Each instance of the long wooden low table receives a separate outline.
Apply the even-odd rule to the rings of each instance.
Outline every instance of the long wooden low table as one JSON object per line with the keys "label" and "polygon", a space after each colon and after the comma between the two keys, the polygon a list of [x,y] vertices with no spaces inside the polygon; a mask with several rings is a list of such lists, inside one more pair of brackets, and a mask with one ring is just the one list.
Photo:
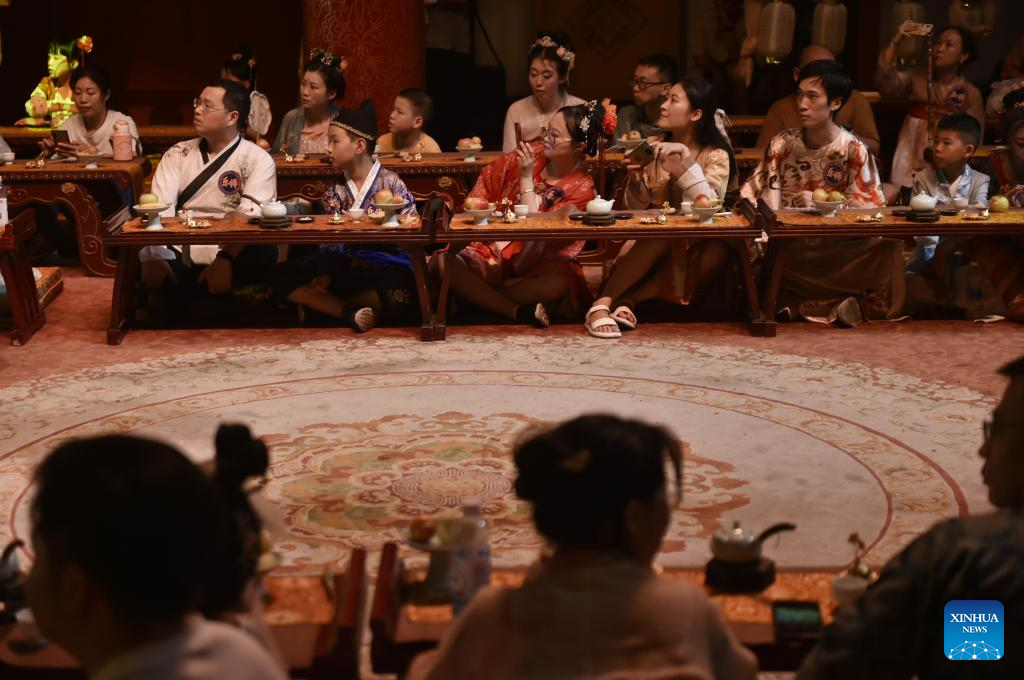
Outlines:
{"label": "long wooden low table", "polygon": [[[850,209],[840,211],[835,217],[824,217],[816,212],[790,210],[774,211],[766,206],[759,206],[763,227],[770,239],[763,270],[764,279],[762,308],[766,317],[766,324],[773,329],[770,335],[775,335],[775,310],[785,264],[785,255],[782,246],[784,241],[803,238],[868,238],[873,237],[906,238],[923,235],[950,236],[1007,236],[1024,235],[1024,209],[1014,209],[1004,213],[991,213],[988,220],[981,221],[964,219],[964,212],[956,216],[942,216],[935,223],[918,223],[892,214],[894,210],[906,210],[906,208]],[[884,216],[881,221],[861,222],[859,218],[880,213]]]}
{"label": "long wooden low table", "polygon": [[[823,625],[831,624],[837,604],[833,594],[832,582],[839,574],[822,570],[779,569],[775,583],[761,593],[733,594],[719,592],[705,585],[703,568],[664,569],[660,578],[684,581],[704,590],[719,607],[723,617],[741,643],[749,647],[758,657],[761,670],[795,670],[807,650],[807,645],[791,646],[776,640],[773,623],[772,602],[788,600],[813,601],[819,603]],[[386,544],[383,551],[370,618],[372,636],[371,656],[374,672],[404,674],[411,660],[418,654],[437,646],[454,621],[451,604],[419,604],[411,600],[412,585],[423,578],[423,572],[406,570],[393,544]],[[492,585],[515,588],[525,580],[525,571],[520,570],[495,570],[492,574]]]}
{"label": "long wooden low table", "polygon": [[150,162],[144,156],[128,161],[120,162],[107,158],[101,159],[95,168],[87,168],[81,160],[49,161],[41,168],[29,168],[24,160],[18,160],[12,165],[0,165],[0,175],[6,188],[11,209],[18,209],[36,203],[65,205],[71,212],[76,228],[81,263],[87,273],[98,276],[113,276],[116,264],[107,254],[103,246],[103,235],[118,227],[122,214],[118,210],[104,216],[88,188],[89,183],[112,181],[120,191],[130,190],[135,201],[142,194],[144,180],[150,169]]}
{"label": "long wooden low table", "polygon": [[[143,125],[138,128],[140,142],[146,154],[161,154],[176,143],[197,136],[193,125]],[[38,153],[38,143],[42,139],[50,136],[53,130],[49,127],[36,127],[8,126],[0,128],[0,134],[11,147],[19,156],[26,155],[32,156]]]}
{"label": "long wooden low table", "polygon": [[178,218],[163,218],[164,230],[148,231],[140,220],[131,220],[104,238],[105,245],[118,249],[118,255],[111,311],[111,320],[107,335],[108,344],[120,344],[134,319],[135,305],[134,292],[139,270],[139,253],[142,248],[156,245],[305,244],[356,243],[389,243],[402,247],[410,256],[416,281],[422,316],[421,338],[426,341],[433,340],[433,317],[431,296],[425,269],[424,246],[432,241],[431,219],[417,217],[394,227],[383,227],[367,218],[357,222],[347,219],[340,225],[329,224],[329,216],[314,216],[312,223],[302,224],[294,222],[288,229],[267,230],[249,223],[249,216],[236,213],[223,219],[213,220],[213,225],[206,229],[190,229]]}
{"label": "long wooden low table", "polygon": [[[490,218],[487,225],[474,224],[473,217],[465,213],[454,216],[448,224],[439,226],[436,240],[449,243],[449,247],[441,257],[452,258],[468,243],[482,241],[542,240],[669,239],[721,239],[730,244],[737,258],[746,291],[750,334],[756,336],[765,335],[765,325],[750,257],[752,240],[761,236],[761,229],[757,222],[753,206],[743,198],[739,204],[740,214],[716,217],[710,225],[699,224],[695,216],[673,215],[667,216],[665,224],[643,224],[641,218],[656,215],[658,211],[629,211],[633,216],[609,226],[592,226],[571,219],[566,212],[534,213],[513,224],[506,224],[499,218]],[[444,339],[446,332],[446,313],[451,267],[444,266],[435,320],[435,339]]]}

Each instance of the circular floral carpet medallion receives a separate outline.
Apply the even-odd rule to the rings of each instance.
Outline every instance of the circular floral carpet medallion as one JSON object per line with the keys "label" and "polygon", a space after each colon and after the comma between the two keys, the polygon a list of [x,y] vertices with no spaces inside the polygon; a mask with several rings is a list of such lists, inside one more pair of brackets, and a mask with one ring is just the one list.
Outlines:
{"label": "circular floral carpet medallion", "polygon": [[765,551],[785,566],[835,567],[852,557],[847,538],[855,531],[869,544],[873,560],[883,561],[940,518],[987,510],[977,456],[981,422],[993,401],[970,390],[855,364],[719,345],[657,339],[623,345],[539,334],[496,338],[461,334],[448,342],[427,344],[404,338],[355,338],[184,355],[94,369],[26,383],[0,391],[5,417],[0,429],[0,538],[27,537],[32,470],[47,451],[66,438],[116,431],[166,438],[198,461],[212,456],[212,437],[219,422],[245,421],[271,445],[272,466],[260,505],[270,505],[285,570],[317,570],[327,562],[344,562],[350,547],[373,549],[400,538],[410,519],[457,507],[461,497],[478,496],[490,521],[496,564],[520,564],[533,559],[540,543],[530,524],[529,507],[514,496],[511,447],[524,432],[586,412],[608,412],[664,424],[686,445],[684,495],[668,533],[660,560],[666,566],[695,566],[707,561],[711,534],[736,520],[756,531],[780,521],[795,521],[798,530],[771,540]]}

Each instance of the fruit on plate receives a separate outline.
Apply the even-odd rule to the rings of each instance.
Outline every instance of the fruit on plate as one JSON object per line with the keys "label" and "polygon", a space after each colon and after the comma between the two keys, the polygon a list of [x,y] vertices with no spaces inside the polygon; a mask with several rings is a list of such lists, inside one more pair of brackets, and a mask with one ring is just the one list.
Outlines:
{"label": "fruit on plate", "polygon": [[94,146],[90,146],[86,145],[79,149],[79,153],[90,155],[98,155],[99,151],[98,147]]}
{"label": "fruit on plate", "polygon": [[622,139],[626,141],[639,141],[642,137],[640,132],[636,130],[630,130],[623,135]]}
{"label": "fruit on plate", "polygon": [[827,201],[832,202],[843,202],[847,199],[841,192],[835,191],[831,191],[828,195]]}
{"label": "fruit on plate", "polygon": [[479,197],[470,197],[465,200],[464,205],[467,210],[484,210],[489,209],[493,204],[489,203],[486,199]]}
{"label": "fruit on plate", "polygon": [[153,204],[160,204],[161,202],[159,198],[156,194],[150,193],[145,193],[140,196],[139,201],[140,205]]}
{"label": "fruit on plate", "polygon": [[483,145],[480,137],[478,136],[473,136],[472,138],[471,136],[471,141],[472,145],[477,146]]}
{"label": "fruit on plate", "polygon": [[390,204],[394,196],[393,192],[387,189],[382,189],[375,194],[373,198],[373,202],[381,205]]}
{"label": "fruit on plate", "polygon": [[814,201],[825,202],[829,201],[829,191],[820,188],[813,191],[812,197]]}
{"label": "fruit on plate", "polygon": [[993,212],[1007,212],[1010,207],[1008,198],[1000,194],[992,196],[989,200],[989,209]]}
{"label": "fruit on plate", "polygon": [[714,206],[713,202],[707,195],[701,194],[694,199],[693,204],[693,208],[709,208]]}
{"label": "fruit on plate", "polygon": [[409,535],[411,540],[421,543],[428,543],[435,533],[436,529],[436,522],[431,518],[416,517],[410,524]]}

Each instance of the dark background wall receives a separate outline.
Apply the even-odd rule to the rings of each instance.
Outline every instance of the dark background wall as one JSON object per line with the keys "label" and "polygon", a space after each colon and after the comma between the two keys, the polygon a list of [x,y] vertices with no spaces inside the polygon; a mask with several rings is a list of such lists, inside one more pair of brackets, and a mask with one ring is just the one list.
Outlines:
{"label": "dark background wall", "polygon": [[114,85],[112,106],[134,117],[138,124],[181,123],[191,121],[190,104],[207,80],[218,78],[222,62],[244,42],[256,50],[258,65],[258,89],[269,96],[276,120],[296,104],[302,30],[300,1],[228,0],[193,2],[148,2],[144,0],[109,0],[86,2],[67,0],[12,0],[10,6],[0,7],[3,59],[0,69],[0,121],[8,125],[25,114],[23,107],[32,89],[46,73],[47,46],[51,37],[91,35],[96,45],[86,62],[106,69]]}

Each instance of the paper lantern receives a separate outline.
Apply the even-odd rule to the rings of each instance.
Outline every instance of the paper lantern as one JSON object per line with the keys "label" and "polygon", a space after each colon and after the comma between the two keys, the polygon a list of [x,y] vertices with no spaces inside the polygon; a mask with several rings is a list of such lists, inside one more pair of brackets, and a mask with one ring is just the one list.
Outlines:
{"label": "paper lantern", "polygon": [[792,49],[795,26],[795,8],[782,0],[775,0],[763,8],[759,19],[758,40],[757,52],[768,63],[777,64],[787,57]]}
{"label": "paper lantern", "polygon": [[949,23],[953,26],[961,27],[973,33],[977,33],[982,25],[982,10],[981,3],[976,0],[953,0],[949,9]]}
{"label": "paper lantern", "polygon": [[[891,15],[892,31],[894,35],[902,23],[909,20],[919,23],[925,23],[925,7],[919,2],[900,0],[894,4]],[[912,62],[924,44],[924,38],[918,37],[908,37],[903,39],[897,47],[897,56],[902,64]]]}
{"label": "paper lantern", "polygon": [[831,49],[833,53],[838,54],[844,50],[847,22],[847,8],[838,0],[822,0],[814,10],[812,25],[812,43],[824,45]]}

